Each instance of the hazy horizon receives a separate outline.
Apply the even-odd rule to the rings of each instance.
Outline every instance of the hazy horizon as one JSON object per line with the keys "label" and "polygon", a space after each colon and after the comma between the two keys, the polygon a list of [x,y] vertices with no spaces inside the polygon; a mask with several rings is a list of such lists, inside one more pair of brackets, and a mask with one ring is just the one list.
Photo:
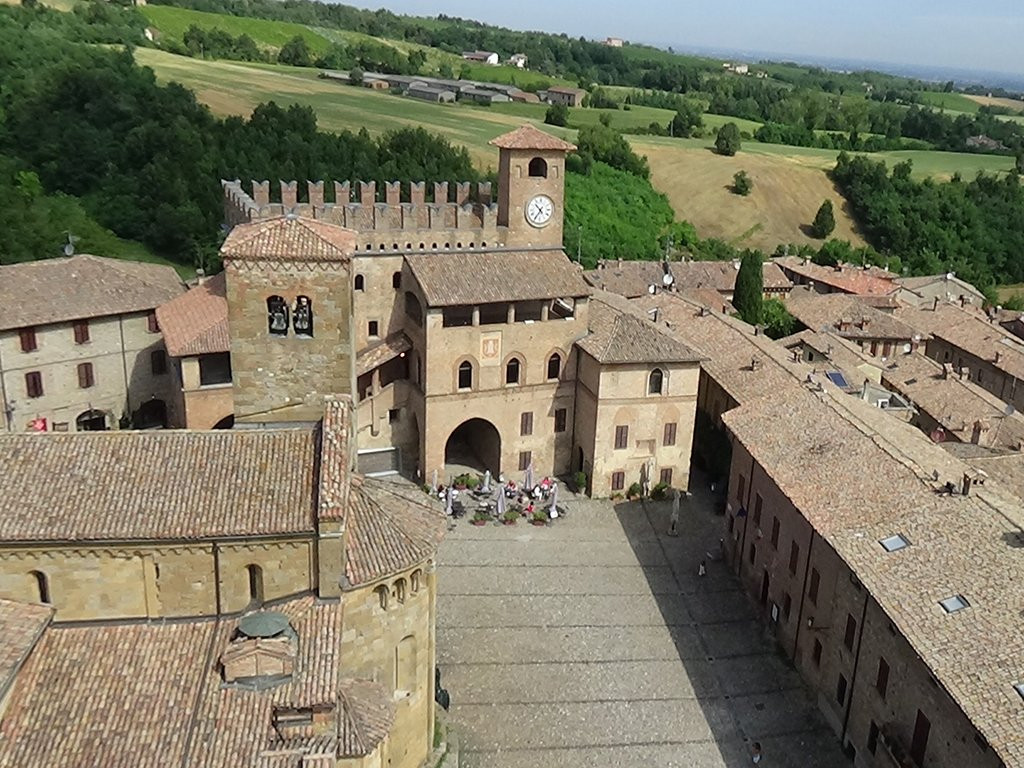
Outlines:
{"label": "hazy horizon", "polygon": [[742,3],[731,0],[710,4],[691,1],[650,0],[630,6],[631,14],[623,15],[621,3],[597,0],[585,4],[586,14],[579,13],[580,3],[553,4],[542,0],[522,0],[515,6],[499,4],[484,5],[466,0],[354,0],[356,6],[422,16],[451,15],[523,30],[535,30],[601,39],[609,36],[665,47],[726,50],[778,51],[780,56],[843,59],[901,65],[948,68],[1024,76],[1024,7],[1010,0],[978,0],[970,5],[950,0],[863,1],[854,5],[796,0]]}

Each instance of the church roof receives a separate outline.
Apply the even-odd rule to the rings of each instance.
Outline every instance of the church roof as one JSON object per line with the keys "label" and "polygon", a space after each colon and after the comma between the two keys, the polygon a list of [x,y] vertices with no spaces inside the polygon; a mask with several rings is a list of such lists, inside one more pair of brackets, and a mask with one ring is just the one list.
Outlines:
{"label": "church roof", "polygon": [[700,362],[703,356],[684,344],[646,318],[621,297],[602,292],[591,298],[589,313],[589,334],[576,344],[602,364]]}
{"label": "church roof", "polygon": [[341,261],[349,259],[356,246],[356,233],[343,227],[307,218],[287,215],[281,217],[240,224],[232,228],[221,249],[221,255],[226,258],[241,258],[272,259],[288,261]]}
{"label": "church roof", "polygon": [[406,255],[406,261],[424,293],[428,306],[437,307],[589,296],[590,289],[578,268],[561,251],[494,252],[485,253],[435,253]]}
{"label": "church roof", "polygon": [[226,352],[230,351],[230,338],[228,328],[225,273],[222,272],[157,308],[157,318],[169,355],[176,357]]}
{"label": "church roof", "polygon": [[46,325],[80,319],[117,315],[151,310],[182,293],[185,288],[173,267],[82,254],[69,257],[0,266],[0,330]]}
{"label": "church roof", "polygon": [[503,149],[527,149],[561,151],[568,152],[576,150],[576,146],[555,136],[540,130],[529,124],[525,124],[519,128],[491,140],[488,144]]}
{"label": "church roof", "polygon": [[395,714],[394,701],[381,684],[363,680],[344,680],[338,687],[343,708],[339,730],[339,753],[348,756],[363,756],[371,754],[389,733]]}

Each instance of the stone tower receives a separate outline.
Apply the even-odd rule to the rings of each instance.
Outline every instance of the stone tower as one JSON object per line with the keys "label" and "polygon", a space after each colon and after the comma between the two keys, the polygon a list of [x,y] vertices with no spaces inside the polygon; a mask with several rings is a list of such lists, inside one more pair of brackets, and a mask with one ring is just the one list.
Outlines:
{"label": "stone tower", "polygon": [[290,215],[237,225],[228,236],[221,250],[225,268],[235,415],[236,425],[318,421],[323,412],[324,396],[354,393],[354,358],[352,334],[352,301],[351,258],[355,245],[355,232],[313,220]]}
{"label": "stone tower", "polygon": [[494,139],[489,143],[499,148],[498,210],[497,217],[498,226],[507,228],[505,245],[526,248],[562,248],[563,238],[565,157],[567,153],[576,149],[574,145],[526,124],[517,130]]}

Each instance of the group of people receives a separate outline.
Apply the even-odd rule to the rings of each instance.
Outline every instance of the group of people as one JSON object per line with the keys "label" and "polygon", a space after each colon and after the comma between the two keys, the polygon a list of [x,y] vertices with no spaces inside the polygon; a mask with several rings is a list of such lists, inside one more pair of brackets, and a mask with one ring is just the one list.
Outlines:
{"label": "group of people", "polygon": [[503,492],[507,500],[513,500],[524,506],[535,501],[547,500],[550,496],[553,486],[553,482],[550,478],[545,476],[540,483],[531,488],[518,486],[514,480],[510,479],[503,484]]}

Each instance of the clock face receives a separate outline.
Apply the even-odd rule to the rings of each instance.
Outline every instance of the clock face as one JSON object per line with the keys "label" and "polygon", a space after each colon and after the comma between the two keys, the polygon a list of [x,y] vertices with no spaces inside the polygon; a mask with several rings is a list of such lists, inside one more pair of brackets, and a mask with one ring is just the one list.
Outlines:
{"label": "clock face", "polygon": [[528,202],[526,207],[525,214],[527,221],[532,225],[536,227],[541,227],[547,224],[551,220],[554,210],[554,204],[551,199],[544,195],[537,195]]}

